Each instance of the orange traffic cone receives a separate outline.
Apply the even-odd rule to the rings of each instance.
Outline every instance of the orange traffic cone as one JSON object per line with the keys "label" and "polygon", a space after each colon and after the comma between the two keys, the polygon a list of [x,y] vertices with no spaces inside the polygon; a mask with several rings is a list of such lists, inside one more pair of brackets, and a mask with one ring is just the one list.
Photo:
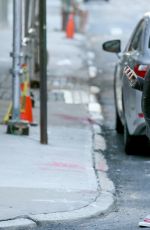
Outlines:
{"label": "orange traffic cone", "polygon": [[21,66],[23,67],[23,71],[25,76],[24,82],[22,82],[20,88],[21,86],[21,102],[20,119],[23,120],[28,121],[30,124],[33,123],[32,106],[32,100],[30,96],[30,88],[29,79],[29,75],[27,67],[27,65],[23,65],[25,66]]}
{"label": "orange traffic cone", "polygon": [[66,27],[66,37],[69,38],[73,38],[74,36],[75,30],[74,15],[72,14],[70,14],[69,17]]}
{"label": "orange traffic cone", "polygon": [[26,97],[22,97],[21,100],[22,107],[23,107],[25,108],[21,108],[20,119],[23,120],[27,121],[32,124],[33,122],[32,107],[32,101],[30,97],[31,96],[24,96]]}

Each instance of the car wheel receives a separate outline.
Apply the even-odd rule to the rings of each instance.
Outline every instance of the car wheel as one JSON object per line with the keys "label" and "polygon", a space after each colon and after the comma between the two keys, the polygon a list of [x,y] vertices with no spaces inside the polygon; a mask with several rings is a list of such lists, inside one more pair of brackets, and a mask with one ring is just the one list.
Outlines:
{"label": "car wheel", "polygon": [[116,109],[116,113],[115,122],[115,126],[117,133],[122,134],[124,131],[124,126],[123,126],[119,116],[118,114],[117,107]]}
{"label": "car wheel", "polygon": [[[134,136],[130,135],[128,129],[127,125],[125,122],[124,129],[124,141],[125,151],[127,155],[146,154],[148,154],[149,156],[150,150],[150,142],[148,138],[144,135]],[[143,147],[144,145],[144,149]]]}
{"label": "car wheel", "polygon": [[133,146],[132,137],[129,133],[128,128],[126,123],[125,121],[124,128],[124,145],[126,154],[130,154],[129,155],[133,153],[132,150],[133,152]]}
{"label": "car wheel", "polygon": [[122,134],[124,131],[124,127],[119,116],[117,107],[117,103],[116,88],[116,78],[114,78],[114,94],[115,108],[115,128],[117,132],[117,133]]}
{"label": "car wheel", "polygon": [[138,137],[130,135],[128,129],[126,122],[125,121],[124,128],[124,142],[125,150],[126,154],[131,155],[133,155],[135,152],[136,146],[136,142]]}

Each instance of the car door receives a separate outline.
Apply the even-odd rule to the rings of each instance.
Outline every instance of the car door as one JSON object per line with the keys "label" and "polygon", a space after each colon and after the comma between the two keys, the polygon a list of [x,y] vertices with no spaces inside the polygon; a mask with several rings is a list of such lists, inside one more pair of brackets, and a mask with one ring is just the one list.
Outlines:
{"label": "car door", "polygon": [[[127,124],[127,126],[131,134],[134,132],[135,126],[135,121],[137,118],[137,108],[136,110],[137,102],[137,97],[139,101],[139,104],[141,104],[141,92],[139,92],[133,89],[129,86],[129,83],[126,77],[123,76],[123,98],[124,114],[125,120]],[[125,64],[129,65],[132,69],[138,64],[140,64],[140,59],[142,51],[142,42],[145,40],[143,39],[145,28],[145,21],[144,19],[140,21],[135,30],[127,46],[123,57],[122,67],[123,69]]]}

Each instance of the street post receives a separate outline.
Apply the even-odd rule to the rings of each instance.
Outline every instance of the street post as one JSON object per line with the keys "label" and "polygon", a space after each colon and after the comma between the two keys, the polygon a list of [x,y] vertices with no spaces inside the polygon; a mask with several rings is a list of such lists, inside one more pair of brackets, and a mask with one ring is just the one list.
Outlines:
{"label": "street post", "polygon": [[12,63],[12,111],[12,117],[10,121],[8,122],[7,131],[8,134],[29,135],[29,126],[27,122],[23,121],[20,120],[20,98],[21,94],[20,89],[20,84],[21,64],[21,54],[22,26],[22,0],[13,0],[13,51],[11,54],[13,60]]}
{"label": "street post", "polygon": [[41,144],[46,144],[48,143],[47,130],[47,47],[46,42],[47,44],[46,33],[46,0],[39,0],[39,46],[40,72],[40,140]]}

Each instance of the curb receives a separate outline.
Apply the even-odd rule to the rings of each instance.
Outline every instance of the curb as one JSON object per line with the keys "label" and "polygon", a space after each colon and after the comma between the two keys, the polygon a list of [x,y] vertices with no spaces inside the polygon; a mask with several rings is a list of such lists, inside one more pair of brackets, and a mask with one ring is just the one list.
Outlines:
{"label": "curb", "polygon": [[29,219],[25,218],[17,218],[12,220],[2,221],[0,223],[0,229],[9,230],[15,230],[26,229],[30,229],[28,230],[35,228],[37,226],[35,222]]}
{"label": "curb", "polygon": [[87,206],[80,209],[68,212],[56,213],[47,214],[33,215],[29,216],[29,218],[30,218],[36,222],[41,223],[46,223],[58,221],[72,221],[89,218],[93,217],[93,216],[106,214],[107,211],[113,207],[114,199],[112,194],[107,192],[102,192],[99,194],[101,195],[96,198],[95,202],[92,203]]}
{"label": "curb", "polygon": [[43,224],[58,221],[74,221],[76,220],[90,218],[97,215],[103,215],[113,208],[114,201],[114,197],[112,193],[108,192],[101,192],[94,202],[85,207],[81,208],[81,209],[68,212],[45,214],[33,215],[29,215],[28,218],[19,218],[14,220],[2,221],[0,223],[0,229],[7,230],[31,229],[34,228],[38,226],[38,224]]}
{"label": "curb", "polygon": [[87,53],[87,57],[88,61],[87,60],[88,64],[88,70],[89,78],[96,78],[98,73],[98,70],[94,63],[95,63],[95,55],[92,51],[88,51]]}

